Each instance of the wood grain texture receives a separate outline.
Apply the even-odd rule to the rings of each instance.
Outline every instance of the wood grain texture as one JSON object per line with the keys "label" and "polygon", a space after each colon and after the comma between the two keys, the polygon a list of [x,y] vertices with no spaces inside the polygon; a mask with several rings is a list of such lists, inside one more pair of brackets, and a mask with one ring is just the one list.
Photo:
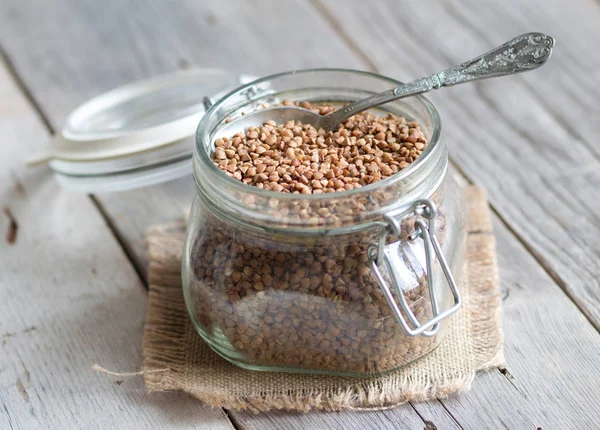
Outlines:
{"label": "wood grain texture", "polygon": [[[262,2],[258,9],[243,5],[232,8],[233,2],[211,2],[207,8],[196,10],[194,21],[189,19],[190,9],[196,7],[194,2],[181,3],[181,9],[153,5],[154,9],[147,10],[145,3],[130,2],[122,9],[141,13],[131,22],[111,9],[93,10],[76,2],[64,8],[57,4],[44,3],[35,11],[20,7],[16,1],[4,10],[4,18],[10,17],[10,28],[0,34],[5,48],[53,128],[57,129],[70,110],[90,96],[133,79],[175,70],[183,66],[216,66],[262,74],[288,69],[320,66],[359,67],[359,63],[317,11],[301,2],[289,3],[282,9],[277,2]],[[180,217],[195,192],[190,177],[159,186],[122,193],[97,196],[99,203],[139,267],[145,268],[144,232],[148,226]],[[214,42],[214,32],[222,34],[234,25],[242,27],[234,34],[227,32],[228,53],[223,51],[224,41]],[[35,42],[45,44],[47,49],[23,56],[18,46],[28,45]],[[419,418],[409,404],[387,414]],[[112,69],[96,68],[94,58],[111,58]],[[263,19],[271,23],[266,29],[255,26],[258,12],[265,14]],[[77,21],[65,29],[57,23],[67,13],[69,21]],[[248,61],[247,52],[263,52],[259,60]],[[63,62],[39,59],[47,54],[65,58]],[[31,70],[40,60],[46,65],[43,70]],[[206,43],[196,45],[191,42],[190,35]],[[293,31],[301,23],[303,32]],[[165,47],[166,37],[174,44]],[[286,39],[278,38],[277,34],[286,34]],[[299,51],[306,53],[300,56],[293,54]],[[172,54],[185,51],[185,56]],[[166,15],[169,19],[157,19]]]}
{"label": "wood grain texture", "polygon": [[[451,1],[432,11],[432,22],[419,5],[373,2],[368,8],[345,3],[331,9],[338,26],[347,31],[348,48],[321,14],[300,2],[260,2],[254,7],[240,2],[178,2],[178,9],[156,1],[149,5],[131,1],[102,7],[76,2],[36,2],[35,10],[12,0],[0,4],[0,39],[26,84],[54,127],[58,127],[69,110],[88,97],[129,80],[192,65],[218,66],[261,74],[298,67],[317,66],[348,66],[361,69],[372,63],[386,74],[406,79],[434,71],[439,67],[469,58],[515,34],[506,32],[497,40],[486,41],[462,24]],[[505,83],[488,81],[472,89],[459,87],[431,96],[442,112],[455,160],[468,175],[491,188],[493,204],[551,271],[559,259],[569,260],[567,269],[559,266],[556,277],[562,282],[580,256],[585,272],[580,278],[568,278],[569,290],[580,281],[587,292],[596,266],[589,265],[587,249],[596,245],[593,236],[580,237],[583,231],[594,231],[594,206],[598,201],[597,189],[587,185],[597,179],[594,141],[566,139],[563,113],[551,98],[537,98],[526,85],[527,75]],[[588,323],[549,277],[508,231],[499,229],[501,276],[508,295],[505,305],[509,375],[491,371],[477,379],[472,392],[447,401],[415,405],[420,423],[409,405],[384,413],[386,421],[399,428],[423,428],[429,421],[441,428],[454,428],[453,416],[463,428],[552,428],[566,428],[591,422],[599,396],[589,381],[597,381],[597,339]],[[99,197],[100,202],[140,266],[144,263],[143,233],[147,225],[177,218],[194,192],[190,180],[180,180],[159,187]],[[250,428],[323,428],[340,422],[348,428],[370,428],[385,421],[376,413],[290,415],[286,414],[252,415],[229,412],[240,426]],[[590,208],[581,224],[570,223],[575,211],[556,196]],[[519,125],[531,120],[533,129],[549,142],[526,135],[529,129]],[[563,240],[567,227],[576,231],[574,245]],[[517,87],[521,90],[509,108],[496,106],[513,97]],[[537,221],[525,231],[521,224],[534,214]],[[503,33],[501,25],[491,25],[493,14],[482,24]],[[525,207],[514,209],[514,200],[525,201],[536,198]],[[512,11],[516,1],[492,7]],[[568,11],[567,18],[571,24],[580,12]],[[596,98],[586,96],[586,106],[594,108]],[[575,198],[569,193],[570,187],[578,187]],[[468,127],[477,128],[476,140]],[[561,255],[560,247],[567,247],[567,255]],[[540,230],[543,237],[530,240]],[[561,318],[549,318],[560,310]],[[448,29],[431,33],[431,28]],[[473,4],[474,11],[484,7]],[[563,76],[558,81],[570,82]]]}
{"label": "wood grain texture", "polygon": [[[54,129],[60,129],[67,114],[79,104],[100,93],[133,80],[190,67],[215,67],[245,73],[263,75],[285,70],[312,67],[360,67],[359,63],[317,11],[301,0],[241,2],[233,0],[205,1],[179,1],[176,8],[168,1],[147,2],[139,0],[105,3],[55,0],[30,2],[27,6],[19,0],[5,0],[0,5],[0,39],[5,50]],[[195,192],[191,177],[143,190],[99,195],[98,199],[118,231],[140,272],[144,274],[146,265],[144,235],[150,225],[175,219],[188,207]]]}
{"label": "wood grain texture", "polygon": [[[414,403],[414,409],[422,419],[440,429],[454,428],[471,429],[542,429],[594,428],[600,417],[597,405],[600,400],[600,336],[589,322],[527,251],[506,228],[498,218],[494,216],[494,225],[498,242],[498,253],[503,304],[505,344],[508,365],[506,371],[495,370],[483,373],[477,377],[470,392],[436,402]],[[236,422],[245,430],[289,428],[290,423],[303,423],[305,429],[329,428],[318,413],[300,416],[284,414],[254,415],[247,413],[235,413]],[[383,412],[356,412],[336,415],[347,429],[378,428],[374,418]],[[406,411],[392,410],[385,418],[393,428],[422,428],[408,418]]]}
{"label": "wood grain texture", "polygon": [[306,430],[320,430],[324,429],[339,430],[359,430],[370,429],[393,430],[399,429],[423,430],[427,425],[409,404],[408,406],[386,411],[350,412],[328,413],[324,412],[296,413],[279,412],[255,415],[247,412],[239,412],[235,414],[235,421],[239,428],[245,430],[264,430],[268,429],[287,430],[301,429]]}
{"label": "wood grain texture", "polygon": [[503,313],[507,367],[504,373],[497,371],[481,375],[474,381],[473,391],[442,401],[446,407],[464,428],[541,428],[545,429],[593,428],[600,418],[600,413],[596,405],[600,402],[600,356],[600,335],[584,316],[528,253],[495,217],[495,225],[503,302]]}
{"label": "wood grain texture", "polygon": [[204,423],[215,429],[232,429],[231,424],[222,410],[206,408],[184,394],[147,395],[141,378],[111,378],[93,371],[91,366],[97,362],[110,369],[128,371],[139,369],[141,360],[141,338],[147,300],[142,283],[88,196],[62,192],[45,169],[26,170],[24,161],[30,151],[48,138],[47,131],[6,70],[0,62],[0,128],[2,156],[0,160],[0,352],[0,429],[64,428],[180,428]]}
{"label": "wood grain texture", "polygon": [[598,141],[600,104],[599,51],[593,47],[600,36],[600,6],[585,0],[573,0],[566,9],[563,2],[539,0],[523,3],[515,0],[499,2],[470,0],[465,2],[442,1],[430,6],[415,2],[402,3],[402,7],[392,0],[380,0],[372,2],[334,0],[319,3],[329,17],[369,59],[378,71],[405,81],[420,77],[472,58],[519,34],[531,31],[544,31],[557,37],[557,48],[548,64],[532,73],[458,86],[431,94],[430,98],[440,109],[453,160],[468,177],[487,188],[494,207],[596,326],[600,329],[600,220],[600,146]]}

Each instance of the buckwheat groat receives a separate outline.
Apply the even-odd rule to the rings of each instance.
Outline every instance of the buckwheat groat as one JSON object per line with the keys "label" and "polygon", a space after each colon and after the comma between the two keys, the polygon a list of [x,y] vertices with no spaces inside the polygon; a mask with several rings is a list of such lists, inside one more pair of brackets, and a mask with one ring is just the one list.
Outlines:
{"label": "buckwheat groat", "polygon": [[[408,122],[402,117],[398,118],[390,114],[385,117],[377,117],[367,111],[356,115],[343,122],[334,133],[325,133],[324,129],[317,130],[313,126],[291,121],[279,125],[271,120],[259,127],[250,127],[245,134],[240,132],[231,138],[217,139],[214,160],[215,164],[229,175],[247,184],[267,190],[290,193],[315,194],[349,190],[367,185],[387,177],[406,167],[416,159],[426,147],[427,142],[417,122]],[[305,102],[299,105],[325,115],[336,109],[332,106],[326,105],[316,106]],[[288,101],[283,105],[293,103]]]}
{"label": "buckwheat groat", "polygon": [[[206,209],[201,215],[204,225],[192,243],[192,269],[190,294],[196,318],[212,336],[242,362],[279,368],[304,368],[316,370],[357,373],[380,372],[408,363],[434,348],[439,342],[439,337],[405,336],[369,267],[369,247],[377,241],[379,230],[374,228],[357,233],[278,239],[263,233],[236,229]],[[421,155],[428,144],[418,124],[390,115],[380,117],[367,112],[352,116],[331,133],[292,121],[282,124],[269,121],[259,127],[250,127],[246,132],[216,140],[213,161],[226,174],[250,186],[282,193],[311,194],[342,192],[380,181],[407,167]],[[419,321],[430,319],[432,315],[426,278],[418,261],[409,261],[412,254],[401,247],[398,254],[412,271],[407,279],[403,296]],[[287,217],[291,213],[321,226],[336,211],[326,205],[311,207],[298,201],[280,209]],[[334,106],[303,103],[299,105],[326,115]],[[405,239],[415,226],[407,217],[400,236]],[[443,233],[443,209],[439,208],[438,235]],[[356,201],[357,217],[362,205],[369,205],[369,201]]]}

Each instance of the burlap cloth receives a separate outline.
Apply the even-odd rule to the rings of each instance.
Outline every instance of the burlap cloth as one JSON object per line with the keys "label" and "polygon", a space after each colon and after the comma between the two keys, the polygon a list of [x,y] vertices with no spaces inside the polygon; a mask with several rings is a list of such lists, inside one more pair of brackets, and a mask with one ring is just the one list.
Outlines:
{"label": "burlap cloth", "polygon": [[149,255],[149,306],[143,340],[143,374],[148,391],[182,390],[210,405],[236,409],[248,409],[256,412],[280,409],[307,411],[313,408],[327,410],[362,409],[381,409],[395,406],[408,401],[424,401],[468,390],[477,372],[503,364],[503,340],[495,245],[489,212],[484,191],[470,186],[466,191],[468,214],[468,234],[464,282],[460,287],[464,307],[452,316],[448,331],[441,345],[425,357],[396,371],[372,378],[355,378],[249,371],[234,366],[213,352],[195,331],[188,317],[182,295],[180,279],[180,265],[184,236],[184,224],[152,227],[148,233]]}

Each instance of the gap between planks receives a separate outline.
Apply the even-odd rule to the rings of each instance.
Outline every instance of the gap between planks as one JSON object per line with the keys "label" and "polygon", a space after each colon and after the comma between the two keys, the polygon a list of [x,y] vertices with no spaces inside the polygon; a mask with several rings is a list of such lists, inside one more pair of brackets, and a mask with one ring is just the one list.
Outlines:
{"label": "gap between planks", "polygon": [[[143,286],[147,289],[148,286],[144,270],[137,262],[133,255],[131,250],[117,228],[111,220],[101,202],[93,194],[88,195],[88,196],[102,217],[138,276]],[[12,62],[0,44],[0,56],[6,65],[10,75],[15,80],[16,84],[50,134],[54,134],[55,130],[44,111],[18,73]],[[332,27],[338,35],[359,60],[365,64],[368,69],[374,72],[378,71],[374,64],[370,59],[352,40],[342,29],[340,25],[319,0],[310,0],[313,6]],[[242,428],[235,418],[227,409],[222,409],[234,428],[238,429]],[[469,183],[473,183],[473,181],[453,163],[452,164],[457,172]],[[448,409],[441,400],[439,402],[459,428],[461,424],[453,417]],[[423,418],[417,411],[412,402],[410,402],[410,406],[418,414],[426,428],[431,422]],[[501,217],[503,223],[514,233]],[[509,379],[504,373],[500,372],[506,377]],[[520,242],[522,240],[517,236]]]}
{"label": "gap between planks", "polygon": [[[309,0],[313,6],[330,25],[340,38],[362,63],[366,66],[369,71],[378,73],[378,68],[370,58],[367,53],[363,51],[345,31],[335,18],[320,0]],[[598,328],[590,317],[573,298],[566,290],[564,281],[558,277],[556,273],[550,269],[549,265],[536,253],[532,252],[532,248],[519,234],[518,236],[507,222],[492,205],[488,203],[489,207],[498,217],[502,223],[525,248],[542,267],[559,287],[566,292],[569,298],[586,317],[598,331]],[[469,184],[474,184],[474,182],[457,164],[450,159],[450,164],[462,179]],[[439,399],[437,400],[459,428],[463,428],[445,404],[443,400]],[[502,369],[496,368],[495,370],[510,382],[517,391],[521,391],[513,383],[506,369]],[[427,429],[430,424],[418,411],[413,402],[409,402],[410,405],[423,421]]]}
{"label": "gap between planks", "polygon": [[[311,4],[331,27],[345,44],[366,67],[369,71],[378,73],[378,68],[370,58],[367,53],[363,51],[343,29],[339,23],[322,2],[322,0],[310,0]],[[450,160],[450,164],[466,183],[473,184],[474,182],[457,164]],[[459,428],[463,428],[440,398],[438,401],[451,418]],[[412,408],[422,420],[427,429],[431,423],[422,416],[412,402],[408,402]],[[502,217],[499,217],[503,224],[507,226],[510,232],[514,234],[514,230],[510,228]],[[497,368],[496,371],[501,374],[512,383],[506,374]],[[515,235],[522,244],[524,239]],[[497,211],[489,204],[492,211],[497,214]],[[525,246],[526,250],[530,251],[531,247]],[[562,285],[557,283],[562,290],[564,283]],[[541,266],[546,270],[546,265]],[[582,309],[576,304],[580,310]],[[572,300],[571,296],[568,297]],[[588,315],[585,316],[589,319]],[[556,281],[554,277],[552,279]]]}
{"label": "gap between planks", "polygon": [[[137,262],[123,237],[109,216],[102,203],[93,194],[89,194],[88,197],[96,208],[115,238],[117,242],[138,276],[147,291],[148,285],[144,269]],[[18,87],[50,134],[54,134],[56,131],[43,109],[18,73],[10,58],[0,44],[0,59],[4,60],[8,70],[9,74],[16,83]],[[342,36],[341,28],[333,27],[337,34],[342,37],[345,44],[349,45],[352,51],[363,62],[370,63],[368,56],[360,55],[360,51],[357,46],[353,45],[350,39]],[[235,417],[235,413],[226,409],[221,408],[231,424],[236,430],[244,428]],[[425,419],[417,412],[415,407],[410,401],[410,406],[417,414],[426,429],[435,426],[432,422]],[[319,4],[317,0],[312,0],[314,6],[318,11],[320,15],[327,11]],[[330,20],[326,18],[327,23],[332,24]],[[371,63],[368,67],[372,68],[374,67]],[[453,421],[457,422],[452,416]],[[448,411],[443,404],[445,410]]]}
{"label": "gap between planks", "polygon": [[[498,209],[493,204],[489,203],[489,207],[502,223],[533,257],[556,284],[566,295],[600,334],[600,323],[595,320],[589,312],[573,294],[567,287],[566,283],[551,266],[549,262],[540,255],[529,242],[512,227]],[[310,0],[310,2],[321,15],[327,21],[348,47],[356,56],[371,72],[379,73],[378,68],[368,55],[346,32],[341,25],[322,2],[324,0]],[[559,124],[564,127],[564,120],[557,120],[557,114],[549,108],[548,104],[540,98],[538,93],[534,91],[530,84],[526,82],[525,84],[527,88],[546,111],[552,118],[556,119]],[[469,184],[474,184],[474,180],[463,171],[451,158],[450,162],[453,167]],[[500,110],[496,107],[495,103],[479,91],[486,103],[500,115]],[[464,20],[462,16],[457,17],[453,10],[452,15],[469,25],[470,28],[477,31],[472,25]],[[523,131],[521,135],[524,139],[532,141],[532,137]],[[600,160],[600,156],[595,150],[591,152]],[[449,64],[452,64],[452,59],[445,57]],[[581,137],[580,140],[588,145],[585,139]],[[571,127],[565,127],[567,131],[571,132]],[[444,5],[445,9],[449,9],[448,5]]]}
{"label": "gap between planks", "polygon": [[[11,82],[9,83],[22,98],[23,102],[29,109],[34,118],[39,121],[38,125],[41,126],[41,130],[47,131],[51,134],[53,129],[46,116],[17,72],[13,64],[0,43],[0,72],[4,69],[8,78]],[[23,377],[17,377],[14,386],[25,404],[33,402],[35,398],[40,399],[39,394],[31,395],[30,378],[30,373],[23,360],[17,356],[20,363],[24,370]],[[4,415],[0,413],[0,418],[6,417],[9,428],[14,429],[21,428],[20,424],[14,421],[8,407],[8,403],[0,395],[0,401]],[[236,424],[232,423],[228,416],[226,411],[222,408],[215,408],[221,411],[220,417],[210,417],[214,419],[223,420],[223,424],[230,428],[238,430],[239,428]],[[113,227],[99,206],[95,204],[95,199],[93,195],[88,195],[94,205],[98,211],[101,219],[104,220],[107,227],[106,234],[110,231],[115,234]],[[7,338],[12,338],[24,333],[36,331],[36,326],[31,326],[19,331],[8,332],[0,337]],[[11,230],[14,226],[16,236],[17,221],[13,216],[8,207],[3,210],[9,219]],[[17,194],[21,197],[25,197],[25,191],[24,187],[15,176],[14,185]],[[35,419],[39,419],[39,415],[35,413],[32,405],[29,409],[31,416]],[[69,393],[73,396],[75,387],[68,389]],[[0,366],[0,373],[10,368]],[[119,246],[122,246],[118,236],[119,235],[115,235]],[[124,381],[112,381],[119,386]],[[46,389],[42,384],[41,388],[42,392],[46,393]],[[140,275],[141,284],[145,285],[144,279]],[[126,268],[127,258],[123,262]],[[69,370],[68,373],[72,376],[74,375]],[[7,343],[5,338],[3,344]],[[135,264],[132,269],[136,269]],[[121,408],[122,413],[125,410]],[[121,403],[121,407],[125,406]]]}
{"label": "gap between planks", "polygon": [[[18,73],[9,56],[0,43],[0,63],[4,63],[8,71],[9,75],[13,80],[18,88],[37,115],[38,119],[43,123],[50,135],[55,134],[55,130],[44,111]],[[134,258],[131,249],[127,247],[126,243],[116,227],[109,217],[100,201],[92,194],[88,194],[88,197],[96,208],[112,233],[123,252],[137,274],[145,290],[149,290],[144,268],[139,265]]]}
{"label": "gap between planks", "polygon": [[[42,119],[45,123],[47,122],[45,117],[42,113],[40,115]],[[107,220],[109,226],[113,232],[114,234],[114,229],[110,222]],[[322,5],[316,0],[312,0],[313,4]],[[33,100],[32,105],[39,111],[37,108],[37,104]],[[357,52],[356,51],[352,46],[348,45],[353,52]],[[118,233],[116,235],[118,240],[120,244],[121,242],[119,239],[119,235]],[[124,249],[124,250],[128,256],[130,256],[129,255],[126,249]],[[15,79],[19,80],[18,79],[18,77],[15,73]],[[25,94],[28,94],[28,91],[24,91]],[[106,219],[105,214],[101,215]],[[51,126],[47,127],[51,130]],[[529,253],[529,249],[527,246],[527,248]],[[368,61],[368,57],[364,56],[366,57]],[[508,225],[509,229],[511,228]],[[135,264],[134,262],[134,266],[135,268]],[[505,222],[504,220],[501,221]],[[346,40],[346,38],[343,39]],[[535,259],[535,254],[534,257]]]}
{"label": "gap between planks", "polygon": [[88,196],[99,212],[116,239],[119,245],[132,265],[146,291],[149,289],[145,268],[140,265],[134,257],[134,254],[130,247],[127,246],[127,242],[107,212],[102,203],[95,195],[91,194]]}
{"label": "gap between planks", "polygon": [[[378,73],[378,69],[363,50],[353,42],[330,12],[321,2],[323,0],[310,0],[311,4],[321,13],[324,19],[327,20],[340,37],[347,45],[350,50],[355,53],[358,58],[365,63],[370,72]],[[450,160],[450,164],[464,181],[469,184],[474,184],[474,182],[457,164]],[[531,247],[527,246],[523,239],[515,234],[514,230],[507,224],[506,220],[499,216],[501,221],[517,239],[530,253]],[[440,403],[455,421],[447,407],[444,404],[442,400],[439,400]],[[509,377],[499,369],[495,370],[510,381]],[[492,211],[497,215],[498,212],[492,205],[488,203]],[[557,283],[557,285],[564,290],[564,284]],[[547,271],[546,264],[541,266]],[[412,402],[408,403],[416,410]],[[536,260],[538,260],[534,254],[532,254]],[[581,309],[576,302],[577,308]],[[556,282],[555,278],[551,276],[554,281]],[[586,318],[590,319],[586,314]],[[568,298],[572,300],[571,296]],[[461,425],[457,422],[459,426]]]}
{"label": "gap between planks", "polygon": [[[571,125],[553,110],[546,100],[541,97],[538,91],[528,81],[524,80],[523,84],[530,92],[536,100],[557,123],[569,133],[582,142],[599,161],[600,159],[600,153],[597,148],[591,145],[577,129]],[[476,27],[467,19],[457,11],[458,10],[447,2],[441,2],[442,6],[447,13],[463,25],[470,28],[478,37],[487,42],[492,47],[495,41],[490,40],[487,35]],[[479,95],[491,106],[498,115],[502,115],[501,111],[494,102],[481,91],[478,91]],[[531,136],[522,132],[521,134],[524,138],[531,141]],[[598,331],[598,326],[594,325]]]}

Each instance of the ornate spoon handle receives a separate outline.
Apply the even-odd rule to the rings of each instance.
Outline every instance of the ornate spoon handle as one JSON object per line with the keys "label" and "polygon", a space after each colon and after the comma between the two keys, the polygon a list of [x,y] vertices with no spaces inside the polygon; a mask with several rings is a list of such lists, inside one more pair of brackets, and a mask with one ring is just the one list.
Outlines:
{"label": "ornate spoon handle", "polygon": [[427,77],[421,78],[388,91],[377,94],[349,105],[327,116],[324,127],[327,130],[331,130],[343,121],[353,115],[373,107],[405,97],[422,94],[435,89],[475,80],[509,75],[535,69],[545,63],[551,55],[555,42],[553,38],[541,33],[528,33],[517,37],[506,43],[476,58]]}

